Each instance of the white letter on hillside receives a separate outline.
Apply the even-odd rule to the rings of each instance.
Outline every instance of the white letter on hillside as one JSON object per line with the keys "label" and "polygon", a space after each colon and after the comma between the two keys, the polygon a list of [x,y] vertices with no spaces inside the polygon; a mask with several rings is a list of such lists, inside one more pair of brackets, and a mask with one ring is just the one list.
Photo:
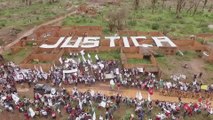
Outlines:
{"label": "white letter on hillside", "polygon": [[130,47],[129,42],[127,37],[123,37],[124,48],[125,47]]}
{"label": "white letter on hillside", "polygon": [[[163,42],[165,43],[165,42],[169,44],[171,48],[172,47],[176,47],[176,46],[168,37],[164,36],[162,37],[152,37],[152,38],[156,44],[158,48],[159,47],[163,47],[162,41]],[[165,47],[167,47],[166,45]]]}
{"label": "white letter on hillside", "polygon": [[141,46],[141,44],[140,46],[137,40],[138,39],[146,39],[146,37],[144,36],[134,36],[130,38],[132,39],[132,41],[136,47]]}
{"label": "white letter on hillside", "polygon": [[83,42],[81,46],[83,48],[92,48],[100,46],[99,45],[99,43],[100,37],[85,37]]}
{"label": "white letter on hillside", "polygon": [[115,41],[116,39],[120,39],[120,36],[111,36],[109,37],[105,37],[105,39],[110,39],[110,47],[115,47]]}
{"label": "white letter on hillside", "polygon": [[[79,38],[75,41],[76,40],[72,40],[71,41],[72,37],[68,37],[65,41],[61,46],[61,48],[78,48],[83,38],[84,37],[77,37]],[[75,42],[73,45],[68,43],[72,43],[70,42]]]}
{"label": "white letter on hillside", "polygon": [[42,48],[57,48],[63,41],[65,37],[60,37],[60,38],[57,42],[57,43],[53,45],[43,44],[39,47]]}

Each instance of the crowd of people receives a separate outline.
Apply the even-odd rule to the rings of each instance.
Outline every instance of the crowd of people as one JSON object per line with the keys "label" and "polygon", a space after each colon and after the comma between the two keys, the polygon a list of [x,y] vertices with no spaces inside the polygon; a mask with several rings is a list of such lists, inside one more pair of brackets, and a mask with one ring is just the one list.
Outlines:
{"label": "crowd of people", "polygon": [[[206,112],[207,116],[213,114],[213,110],[209,100],[199,100],[199,103],[189,103],[191,104],[182,103],[181,98],[178,103],[163,101],[152,101],[150,98],[146,100],[142,98],[141,92],[137,93],[136,98],[129,98],[125,96],[118,95],[107,96],[101,93],[97,93],[92,90],[85,92],[80,92],[76,87],[69,93],[65,88],[61,87],[63,83],[67,85],[72,84],[76,85],[81,84],[91,85],[98,81],[109,82],[112,89],[115,89],[115,85],[118,89],[122,86],[125,87],[136,87],[140,90],[163,89],[167,90],[174,89],[182,91],[200,92],[202,84],[197,81],[198,79],[202,77],[202,73],[195,75],[192,83],[186,83],[180,80],[182,79],[186,79],[186,76],[182,75],[171,76],[172,82],[163,81],[162,79],[158,80],[156,76],[152,73],[146,73],[143,68],[126,69],[121,67],[118,61],[112,60],[109,61],[105,60],[101,60],[96,54],[93,60],[88,53],[86,58],[86,56],[84,52],[79,53],[73,53],[66,57],[59,59],[61,65],[58,66],[54,65],[49,72],[44,72],[41,67],[33,69],[23,69],[12,62],[2,64],[0,68],[0,82],[2,88],[0,92],[0,110],[12,111],[17,110],[24,114],[26,120],[36,117],[51,117],[54,119],[67,113],[68,120],[87,120],[91,119],[93,120],[97,119],[102,120],[112,120],[117,109],[119,109],[120,105],[124,105],[135,108],[135,112],[130,115],[128,119],[132,120],[137,119],[142,120],[146,118],[153,119],[153,114],[156,114],[154,119],[159,120],[167,118],[175,120],[180,119],[180,116],[191,116],[195,113]],[[34,86],[41,81],[45,81],[52,84],[53,86],[58,87],[59,85],[59,90],[53,87],[50,93],[47,93],[34,90],[34,98],[28,98],[19,95],[16,88],[16,84],[28,83],[29,87]],[[100,109],[106,113],[97,116],[96,114],[97,109]],[[213,92],[213,86],[209,85],[206,90],[206,92]],[[153,109],[157,108],[160,108],[159,114],[153,113]]]}
{"label": "crowd of people", "polygon": [[[168,119],[177,120],[181,119],[181,116],[185,117],[188,116],[188,117],[193,116],[194,113],[198,114],[202,112],[206,112],[206,117],[213,114],[213,107],[212,109],[209,100],[201,100],[197,103],[182,103],[181,98],[178,103],[162,101],[153,101],[150,99],[143,99],[143,98],[140,92],[138,92],[135,98],[129,98],[118,94],[116,95],[107,96],[98,92],[94,92],[93,90],[89,90],[85,92],[80,92],[75,86],[69,93],[65,88],[61,88],[57,89],[56,88],[52,88],[50,93],[34,91],[34,98],[21,97],[17,92],[16,87],[12,85],[8,84],[3,86],[3,88],[0,93],[0,103],[1,109],[10,112],[16,110],[23,114],[26,120],[33,118],[37,118],[41,117],[46,118],[50,118],[54,119],[66,116],[68,120],[97,120],[113,120],[117,110],[122,106],[127,106],[135,109],[132,113],[128,118],[130,120],[137,120],[135,119],[144,120],[145,118],[149,119],[153,119],[153,115],[155,120],[159,120]],[[102,110],[102,114],[96,115],[96,110]],[[161,109],[157,113],[153,113],[154,109]]]}

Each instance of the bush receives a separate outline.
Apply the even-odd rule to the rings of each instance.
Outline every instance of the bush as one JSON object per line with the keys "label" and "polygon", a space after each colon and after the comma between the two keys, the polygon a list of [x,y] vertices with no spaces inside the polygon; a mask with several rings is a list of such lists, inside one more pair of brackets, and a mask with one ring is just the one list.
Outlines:
{"label": "bush", "polygon": [[127,23],[131,26],[136,26],[137,24],[138,23],[134,20],[132,20]]}
{"label": "bush", "polygon": [[159,25],[158,23],[154,23],[153,25],[152,23],[152,29],[154,30],[158,30],[160,26]]}

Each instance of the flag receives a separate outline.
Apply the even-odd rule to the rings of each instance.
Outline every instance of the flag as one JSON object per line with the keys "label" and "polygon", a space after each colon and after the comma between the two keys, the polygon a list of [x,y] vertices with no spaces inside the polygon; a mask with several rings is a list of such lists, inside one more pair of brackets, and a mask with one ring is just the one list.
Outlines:
{"label": "flag", "polygon": [[148,91],[148,99],[149,103],[151,100],[151,96]]}
{"label": "flag", "polygon": [[61,57],[60,56],[59,61],[62,65],[63,63],[63,61]]}
{"label": "flag", "polygon": [[99,60],[99,58],[97,54],[95,56],[96,60]]}
{"label": "flag", "polygon": [[141,100],[143,99],[141,92],[138,92],[138,99]]}
{"label": "flag", "polygon": [[43,73],[44,73],[42,67],[40,65],[40,72]]}
{"label": "flag", "polygon": [[95,110],[93,114],[92,120],[96,120],[96,115]]}
{"label": "flag", "polygon": [[35,112],[34,111],[30,106],[29,110],[30,116],[33,118],[35,116]]}
{"label": "flag", "polygon": [[81,62],[81,59],[79,57],[78,59],[78,64],[82,63]]}
{"label": "flag", "polygon": [[84,50],[81,50],[80,53],[83,57],[85,53]]}
{"label": "flag", "polygon": [[139,100],[143,100],[141,99],[143,98],[141,92],[138,91],[136,94],[136,98]]}
{"label": "flag", "polygon": [[84,56],[82,56],[83,61],[86,63],[86,60]]}
{"label": "flag", "polygon": [[82,107],[83,103],[79,98],[79,107],[82,111],[83,107],[83,105]]}
{"label": "flag", "polygon": [[91,59],[91,57],[89,53],[88,54],[88,58]]}
{"label": "flag", "polygon": [[14,94],[12,94],[12,98],[15,102],[16,104],[20,99],[20,98]]}
{"label": "flag", "polygon": [[55,64],[53,64],[54,68],[56,69],[57,68]]}
{"label": "flag", "polygon": [[89,65],[91,65],[91,61],[88,59],[87,61]]}
{"label": "flag", "polygon": [[35,65],[34,68],[37,72],[39,71]]}

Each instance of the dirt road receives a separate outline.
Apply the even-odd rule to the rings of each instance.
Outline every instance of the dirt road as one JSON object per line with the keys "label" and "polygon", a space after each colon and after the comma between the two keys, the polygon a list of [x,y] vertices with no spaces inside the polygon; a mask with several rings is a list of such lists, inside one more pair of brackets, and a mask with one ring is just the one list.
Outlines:
{"label": "dirt road", "polygon": [[6,45],[6,46],[3,47],[5,48],[0,49],[0,54],[2,54],[2,53],[10,48],[20,40],[21,40],[21,38],[31,35],[34,31],[43,26],[50,25],[52,25],[56,23],[61,21],[67,17],[72,15],[76,13],[76,11],[72,9],[71,8],[70,12],[65,15],[61,16],[49,21],[43,23],[30,29],[20,33],[20,34],[17,35],[17,39],[16,39],[12,42],[11,43]]}
{"label": "dirt road", "polygon": [[[93,91],[98,92],[104,94],[108,96],[112,95],[116,95],[117,93],[121,94],[121,95],[126,97],[135,98],[137,92],[140,91],[143,97],[143,98],[147,99],[148,97],[148,92],[144,90],[140,90],[133,88],[122,88],[118,91],[119,90],[111,90],[108,83],[96,83],[96,84],[89,86],[82,85],[78,85],[77,87],[79,91],[84,92],[88,90],[95,90]],[[154,93],[151,97],[152,100],[156,100],[172,102],[178,102],[178,97],[172,97],[160,95],[160,93],[156,91],[154,91]],[[27,95],[28,97],[32,97],[33,93],[32,89],[24,88],[18,88],[18,93],[19,91],[20,95]],[[195,103],[199,101],[196,99],[182,98],[182,101],[185,103]],[[61,86],[65,88],[70,92],[71,92],[74,86],[67,86],[69,85],[63,86],[63,85]],[[211,101],[211,105],[213,105],[213,101]],[[30,94],[29,96],[26,94]]]}

